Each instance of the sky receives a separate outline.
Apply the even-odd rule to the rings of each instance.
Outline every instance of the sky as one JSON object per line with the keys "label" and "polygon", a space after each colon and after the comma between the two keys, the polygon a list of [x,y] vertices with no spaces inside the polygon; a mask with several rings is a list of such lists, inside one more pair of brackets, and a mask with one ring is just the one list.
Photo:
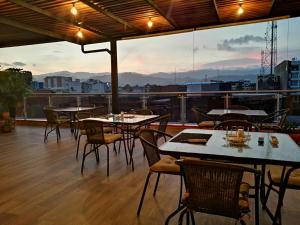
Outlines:
{"label": "sky", "polygon": [[[180,34],[130,40],[118,41],[118,67],[119,73],[124,72],[136,72],[146,74],[161,72],[187,71],[201,69],[217,69],[256,68],[260,67],[260,51],[265,48],[265,42],[264,38],[266,30],[267,23],[254,24],[197,31]],[[110,72],[110,57],[108,53],[83,54],[80,49],[79,45],[66,42],[51,43],[27,46],[4,48],[0,48],[0,62],[1,68],[16,67],[31,71],[35,75],[60,71],[81,72],[91,72],[95,73],[106,72]],[[278,21],[278,62],[295,57],[300,58],[300,18],[292,18]],[[110,48],[108,43],[87,46],[86,49],[103,48]]]}

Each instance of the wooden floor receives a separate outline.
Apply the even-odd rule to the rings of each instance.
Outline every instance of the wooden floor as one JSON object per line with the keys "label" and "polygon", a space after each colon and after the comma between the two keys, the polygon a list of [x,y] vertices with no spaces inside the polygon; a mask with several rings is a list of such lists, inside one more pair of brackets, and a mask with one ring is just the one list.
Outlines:
{"label": "wooden floor", "polygon": [[[136,217],[136,211],[146,176],[147,172],[147,163],[143,156],[140,144],[138,142],[134,155],[136,169],[133,173],[130,167],[126,165],[124,152],[117,156],[111,151],[110,166],[111,164],[110,176],[106,178],[106,151],[100,153],[100,165],[96,164],[94,155],[90,155],[87,159],[83,177],[80,172],[81,160],[75,160],[76,142],[68,129],[62,129],[62,140],[57,144],[55,136],[50,136],[47,144],[43,144],[43,128],[20,126],[12,133],[8,134],[0,134],[0,225],[115,225],[149,225],[164,224],[165,218],[175,209],[178,200],[179,180],[177,176],[162,176],[156,198],[152,196],[153,187],[155,182],[155,177],[152,178],[140,217]],[[283,210],[283,220],[286,225],[300,224],[300,192],[288,191],[286,197]],[[234,220],[221,217],[204,215],[196,215],[197,224],[235,224]],[[261,217],[261,224],[272,224],[263,211]],[[273,194],[269,204],[274,205],[276,198]],[[248,220],[249,224],[253,224],[254,219],[252,215]],[[172,224],[177,224],[174,220]]]}

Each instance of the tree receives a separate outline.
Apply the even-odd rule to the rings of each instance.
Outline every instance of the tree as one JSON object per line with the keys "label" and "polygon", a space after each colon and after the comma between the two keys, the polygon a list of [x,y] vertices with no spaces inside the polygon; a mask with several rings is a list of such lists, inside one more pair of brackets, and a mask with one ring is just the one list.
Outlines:
{"label": "tree", "polygon": [[22,102],[24,98],[25,97],[31,93],[30,86],[29,86],[31,82],[32,78],[32,76],[31,72],[27,71],[23,71],[20,69],[9,68],[11,69],[3,70],[5,71],[0,71],[0,106],[2,109],[2,111],[9,111],[10,115],[14,118],[16,113],[16,109],[17,103]]}

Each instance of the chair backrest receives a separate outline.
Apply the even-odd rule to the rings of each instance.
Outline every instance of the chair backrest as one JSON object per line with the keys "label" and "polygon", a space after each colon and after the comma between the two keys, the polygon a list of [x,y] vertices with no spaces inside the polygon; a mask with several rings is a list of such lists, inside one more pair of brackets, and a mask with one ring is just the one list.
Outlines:
{"label": "chair backrest", "polygon": [[253,127],[255,131],[259,131],[258,127],[250,122],[243,120],[226,120],[228,121],[224,121],[218,124],[213,128],[216,130],[236,130],[240,128],[244,129],[246,131],[248,130],[251,131],[253,130]]}
{"label": "chair backrest", "polygon": [[[104,139],[103,124],[102,122],[93,120],[94,119],[87,119],[82,121],[84,129],[86,130],[87,142],[91,144],[103,144],[105,143]],[[95,138],[95,135],[97,135],[97,138]]]}
{"label": "chair backrest", "polygon": [[58,116],[57,112],[54,111],[53,108],[51,108],[45,107],[47,108],[43,108],[43,111],[45,116],[47,120],[47,123],[51,124],[55,124],[57,122]]}
{"label": "chair backrest", "polygon": [[197,123],[199,123],[203,121],[214,121],[214,118],[208,115],[203,110],[202,112],[199,108],[193,107],[191,110],[193,113]]}
{"label": "chair backrest", "polygon": [[159,123],[158,129],[160,132],[164,132],[165,134],[167,126],[170,118],[170,114],[165,114],[167,115],[160,116],[157,120]]}
{"label": "chair backrest", "polygon": [[157,131],[152,129],[141,129],[139,133],[139,137],[141,142],[147,159],[150,168],[150,166],[151,166],[160,160],[160,156],[159,151],[157,144],[156,137]]}
{"label": "chair backrest", "polygon": [[241,215],[239,207],[239,190],[245,168],[243,167],[227,164],[206,161],[182,159],[175,162],[180,165],[184,177],[186,189],[188,194],[188,198],[186,202],[188,208],[200,212],[224,216],[238,219]]}
{"label": "chair backrest", "polygon": [[104,108],[106,107],[98,106],[96,107],[92,110],[92,112],[94,117],[95,117],[107,114],[107,110]]}
{"label": "chair backrest", "polygon": [[93,113],[91,112],[79,112],[81,111],[77,112],[75,115],[75,118],[78,123],[78,128],[80,129],[84,129],[84,126],[82,122],[80,122],[81,119],[85,119],[93,117]]}
{"label": "chair backrest", "polygon": [[245,106],[241,105],[231,105],[227,108],[229,109],[244,110],[249,110],[249,108]]}
{"label": "chair backrest", "polygon": [[235,120],[246,120],[246,121],[248,120],[248,116],[244,114],[238,113],[226,113],[220,116],[220,121]]}
{"label": "chair backrest", "polygon": [[267,117],[263,119],[260,123],[262,125],[264,123],[274,122],[275,121],[279,127],[283,128],[285,122],[286,122],[288,111],[289,113],[289,108],[285,109],[282,109],[269,114],[268,115]]}
{"label": "chair backrest", "polygon": [[131,113],[135,114],[144,115],[153,115],[153,112],[149,109],[133,109],[132,108]]}

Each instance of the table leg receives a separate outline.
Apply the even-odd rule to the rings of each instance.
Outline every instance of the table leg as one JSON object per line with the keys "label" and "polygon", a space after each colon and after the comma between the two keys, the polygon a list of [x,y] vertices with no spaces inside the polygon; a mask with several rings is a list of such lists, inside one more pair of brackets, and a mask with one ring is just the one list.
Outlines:
{"label": "table leg", "polygon": [[260,199],[262,204],[263,210],[264,208],[266,203],[265,200],[266,202],[265,197],[265,179],[266,165],[264,164],[261,165],[261,169],[262,175],[261,173],[260,188]]}

